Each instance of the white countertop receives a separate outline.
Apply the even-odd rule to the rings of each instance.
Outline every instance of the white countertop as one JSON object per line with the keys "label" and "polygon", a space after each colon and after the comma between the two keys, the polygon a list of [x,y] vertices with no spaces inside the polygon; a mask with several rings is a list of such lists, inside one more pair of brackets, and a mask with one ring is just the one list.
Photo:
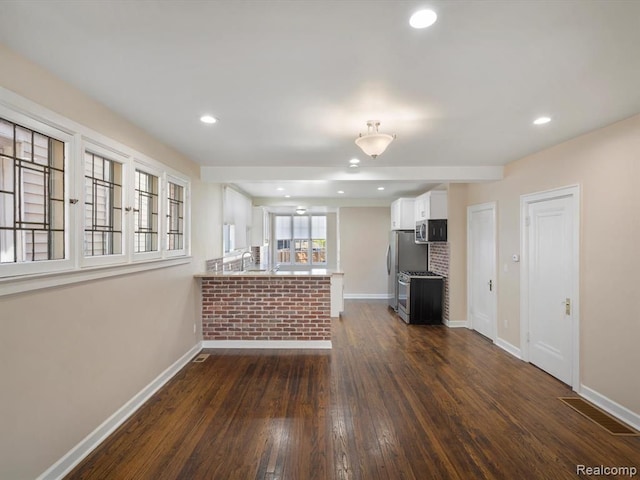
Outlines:
{"label": "white countertop", "polygon": [[219,277],[231,277],[244,276],[253,277],[257,276],[276,277],[285,277],[298,276],[302,277],[315,276],[320,276],[343,275],[343,272],[331,269],[315,268],[316,269],[304,270],[279,270],[275,271],[271,270],[258,270],[258,269],[242,271],[206,272],[197,274],[194,276],[198,278]]}

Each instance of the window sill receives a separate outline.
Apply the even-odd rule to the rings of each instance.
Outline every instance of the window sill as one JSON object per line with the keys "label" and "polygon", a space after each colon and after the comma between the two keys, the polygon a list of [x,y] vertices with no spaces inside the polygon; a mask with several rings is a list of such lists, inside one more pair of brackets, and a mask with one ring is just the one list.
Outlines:
{"label": "window sill", "polygon": [[0,279],[0,297],[21,293],[83,282],[135,273],[191,263],[192,256],[184,256],[171,258],[143,261],[122,265],[88,267],[68,271],[42,274],[17,276]]}

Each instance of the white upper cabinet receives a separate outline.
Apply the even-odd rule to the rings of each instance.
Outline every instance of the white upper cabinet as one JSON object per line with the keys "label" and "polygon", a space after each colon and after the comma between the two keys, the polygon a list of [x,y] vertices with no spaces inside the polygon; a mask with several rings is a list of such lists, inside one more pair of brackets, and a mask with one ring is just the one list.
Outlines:
{"label": "white upper cabinet", "polygon": [[269,244],[269,214],[265,207],[253,207],[252,211],[253,215],[253,219],[251,229],[251,246],[263,246]]}
{"label": "white upper cabinet", "polygon": [[251,239],[248,234],[250,232],[252,220],[252,208],[251,199],[237,191],[225,185],[223,197],[224,247],[224,252],[228,253],[234,250],[244,249],[250,246],[249,242]]}
{"label": "white upper cabinet", "polygon": [[414,198],[400,198],[391,203],[391,230],[412,230],[415,228],[414,211]]}
{"label": "white upper cabinet", "polygon": [[447,191],[439,190],[427,192],[415,198],[414,209],[414,227],[416,222],[424,220],[439,219],[447,219],[448,215],[447,202]]}

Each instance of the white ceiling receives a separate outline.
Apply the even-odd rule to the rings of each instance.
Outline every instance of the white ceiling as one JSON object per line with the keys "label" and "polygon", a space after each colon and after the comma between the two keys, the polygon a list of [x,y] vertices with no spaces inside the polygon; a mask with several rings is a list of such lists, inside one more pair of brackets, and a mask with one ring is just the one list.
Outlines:
{"label": "white ceiling", "polygon": [[[609,0],[459,1],[310,0],[294,1],[113,1],[7,0],[0,2],[0,42],[38,63],[202,165],[204,178],[235,183],[253,196],[281,198],[284,192],[274,190],[284,181],[294,196],[335,198],[339,189],[349,198],[388,198],[448,181],[484,180],[499,177],[499,170],[482,168],[502,165],[575,136],[640,112],[640,1]],[[386,152],[375,160],[365,157],[353,141],[369,119],[379,119],[382,132],[398,134]],[[429,29],[415,30],[408,26],[409,15],[423,6],[437,11],[439,21]],[[347,163],[353,156],[362,160],[360,174],[347,174]],[[211,127],[198,122],[203,112],[215,115],[221,121]],[[554,121],[540,128],[532,125],[534,117],[549,114]]]}

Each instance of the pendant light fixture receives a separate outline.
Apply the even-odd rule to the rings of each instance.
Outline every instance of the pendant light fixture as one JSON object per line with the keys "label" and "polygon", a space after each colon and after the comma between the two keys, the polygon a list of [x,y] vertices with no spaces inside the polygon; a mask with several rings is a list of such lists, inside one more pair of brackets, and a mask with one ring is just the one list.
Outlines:
{"label": "pendant light fixture", "polygon": [[391,142],[396,138],[396,135],[385,134],[378,131],[380,121],[376,120],[369,120],[367,123],[368,130],[367,134],[360,134],[355,141],[356,145],[360,147],[364,152],[366,154],[374,158],[383,153]]}

